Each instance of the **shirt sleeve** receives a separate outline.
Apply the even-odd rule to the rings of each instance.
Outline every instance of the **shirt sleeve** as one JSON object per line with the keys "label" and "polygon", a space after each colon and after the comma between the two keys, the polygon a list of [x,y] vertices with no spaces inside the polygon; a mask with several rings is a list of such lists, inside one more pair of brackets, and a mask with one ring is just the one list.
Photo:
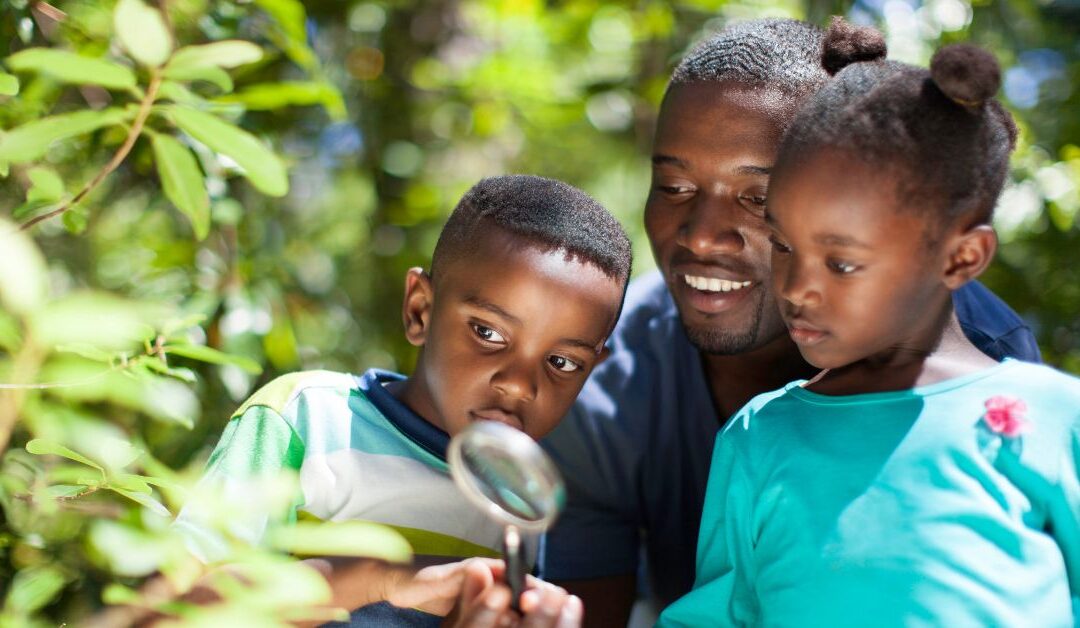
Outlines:
{"label": "shirt sleeve", "polygon": [[1041,363],[1041,357],[1035,337],[1023,319],[995,294],[979,282],[971,281],[953,293],[954,308],[965,335],[982,352],[998,361],[1008,357],[1034,363]]}
{"label": "shirt sleeve", "polygon": [[274,409],[261,405],[251,405],[228,423],[194,492],[195,497],[185,505],[174,525],[186,538],[189,549],[205,563],[222,559],[228,553],[228,542],[222,532],[252,544],[261,540],[271,519],[286,521],[295,519],[296,507],[303,503],[295,479],[303,461],[304,451],[303,443],[286,420]]}
{"label": "shirt sleeve", "polygon": [[[751,522],[752,510],[751,484],[737,455],[738,447],[726,429],[718,437],[712,461],[698,541],[696,581],[692,590],[662,612],[657,626],[664,628],[706,626],[735,626],[758,625],[759,612],[752,586]],[[743,418],[738,415],[732,419],[732,424],[740,423]]]}
{"label": "shirt sleeve", "polygon": [[1069,444],[1065,447],[1059,467],[1060,473],[1058,488],[1049,504],[1049,523],[1050,531],[1062,552],[1069,584],[1069,588],[1075,617],[1080,618],[1080,558],[1080,425],[1073,427]]}

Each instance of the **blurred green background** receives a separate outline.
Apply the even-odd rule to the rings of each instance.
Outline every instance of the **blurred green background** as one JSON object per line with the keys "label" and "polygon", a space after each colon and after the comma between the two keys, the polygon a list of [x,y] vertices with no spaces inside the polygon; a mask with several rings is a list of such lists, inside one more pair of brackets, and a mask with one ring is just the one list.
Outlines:
{"label": "blurred green background", "polygon": [[[399,304],[406,268],[427,263],[441,224],[461,193],[480,177],[514,171],[564,179],[587,190],[615,213],[634,237],[638,274],[654,267],[640,221],[649,181],[648,153],[653,123],[671,67],[693,43],[732,20],[764,16],[797,16],[823,25],[836,12],[886,31],[892,58],[925,64],[937,44],[968,39],[993,49],[1005,68],[1003,96],[1024,127],[1013,176],[996,218],[1004,246],[985,281],[1031,323],[1049,363],[1080,374],[1080,230],[1075,221],[1080,199],[1080,0],[859,0],[853,3],[812,0],[723,0],[607,2],[502,0],[311,2],[244,3],[172,0],[166,3],[179,38],[190,44],[236,36],[285,51],[233,72],[238,91],[224,97],[205,83],[191,88],[204,97],[233,102],[239,124],[275,147],[289,165],[291,189],[282,199],[262,196],[189,137],[186,141],[200,157],[212,203],[212,225],[204,241],[194,238],[191,224],[169,204],[152,172],[149,143],[140,140],[126,162],[82,203],[71,220],[52,219],[34,227],[32,235],[46,255],[53,295],[89,288],[169,304],[207,319],[190,333],[192,341],[251,358],[265,366],[260,376],[233,365],[198,365],[192,430],[170,421],[117,420],[144,439],[160,459],[177,469],[212,445],[232,409],[256,387],[282,372],[315,368],[357,371],[374,366],[408,371],[415,355],[400,334]],[[30,46],[62,47],[94,55],[107,54],[113,2],[8,0],[0,11],[0,57]],[[43,78],[26,77],[18,97],[0,97],[0,124],[8,128],[48,113],[108,104],[107,91],[65,87]],[[85,181],[108,160],[123,134],[100,132],[52,146],[44,160],[67,181]],[[0,215],[7,216],[24,201],[30,183],[23,168],[15,167],[0,183]],[[288,36],[305,38],[316,59],[289,53]],[[291,12],[291,26],[270,23],[275,10]],[[303,90],[284,82],[306,80]]]}
{"label": "blurred green background", "polygon": [[[996,219],[1003,247],[984,281],[1031,323],[1047,362],[1080,375],[1080,0],[715,0],[622,2],[495,0],[311,1],[117,0],[5,0],[0,6],[0,459],[0,626],[47,626],[92,614],[104,603],[158,606],[168,600],[136,587],[150,574],[165,573],[178,593],[198,576],[169,525],[232,410],[257,387],[284,372],[315,367],[356,372],[372,366],[409,371],[415,354],[402,338],[399,307],[406,268],[427,264],[441,225],[461,193],[484,175],[534,173],[565,180],[586,189],[617,215],[634,238],[638,274],[654,267],[640,218],[648,187],[652,127],[668,74],[692,44],[733,20],[767,16],[801,17],[823,26],[833,13],[884,29],[893,58],[925,65],[939,43],[969,40],[993,49],[1005,68],[1002,96],[1022,126],[1021,141]],[[266,579],[259,595],[234,596],[224,610],[277,627],[292,610],[326,599],[325,585],[279,553],[252,556],[247,565]],[[119,166],[68,212],[32,226],[29,240],[11,235],[12,222],[24,224],[72,198],[125,148],[125,138],[138,138]],[[187,74],[177,72],[168,39],[180,47],[237,38],[227,54],[187,54]],[[61,131],[57,114],[101,121],[54,142],[40,140]],[[173,605],[170,611],[202,626],[228,623]],[[33,157],[13,158],[14,136],[39,147]],[[288,193],[270,148],[289,166]],[[199,118],[222,133],[199,133]],[[149,115],[139,133],[140,101]]]}

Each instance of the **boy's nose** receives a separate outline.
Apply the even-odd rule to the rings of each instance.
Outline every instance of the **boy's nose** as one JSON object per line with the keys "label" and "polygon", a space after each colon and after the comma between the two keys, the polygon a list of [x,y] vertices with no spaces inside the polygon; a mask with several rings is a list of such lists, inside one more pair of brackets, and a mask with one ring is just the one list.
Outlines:
{"label": "boy's nose", "polygon": [[512,364],[508,364],[497,370],[491,379],[491,384],[500,394],[518,401],[527,402],[534,400],[537,394],[537,383],[532,369]]}
{"label": "boy's nose", "polygon": [[677,235],[677,243],[700,257],[738,253],[745,247],[746,241],[740,232],[736,211],[724,198],[711,195],[702,195],[701,199],[697,201],[680,226]]}

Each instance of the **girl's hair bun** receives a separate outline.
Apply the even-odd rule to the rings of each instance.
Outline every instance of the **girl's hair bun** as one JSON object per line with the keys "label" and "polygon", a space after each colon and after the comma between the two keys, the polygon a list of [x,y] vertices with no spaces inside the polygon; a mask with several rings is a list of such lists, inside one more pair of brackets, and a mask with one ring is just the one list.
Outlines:
{"label": "girl's hair bun", "polygon": [[956,44],[943,47],[936,52],[930,63],[930,74],[935,85],[951,100],[964,107],[977,108],[995,96],[1001,84],[1001,70],[996,58],[988,51],[970,44]]}
{"label": "girl's hair bun", "polygon": [[830,75],[834,75],[843,68],[855,62],[873,61],[884,58],[888,52],[884,36],[877,30],[871,27],[860,27],[847,22],[841,16],[834,16],[823,41],[822,58],[822,66]]}

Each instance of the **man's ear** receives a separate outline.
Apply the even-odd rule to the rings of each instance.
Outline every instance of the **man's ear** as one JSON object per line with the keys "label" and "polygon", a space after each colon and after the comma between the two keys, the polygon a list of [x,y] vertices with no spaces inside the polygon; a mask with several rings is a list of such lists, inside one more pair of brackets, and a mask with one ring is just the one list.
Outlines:
{"label": "man's ear", "polygon": [[993,259],[997,246],[996,234],[990,225],[980,224],[951,236],[946,246],[947,255],[943,275],[945,286],[951,290],[955,290],[982,274]]}
{"label": "man's ear", "polygon": [[434,296],[433,286],[430,275],[419,267],[413,267],[408,270],[406,275],[404,296],[402,306],[402,313],[405,335],[409,343],[415,346],[424,346],[429,329]]}

